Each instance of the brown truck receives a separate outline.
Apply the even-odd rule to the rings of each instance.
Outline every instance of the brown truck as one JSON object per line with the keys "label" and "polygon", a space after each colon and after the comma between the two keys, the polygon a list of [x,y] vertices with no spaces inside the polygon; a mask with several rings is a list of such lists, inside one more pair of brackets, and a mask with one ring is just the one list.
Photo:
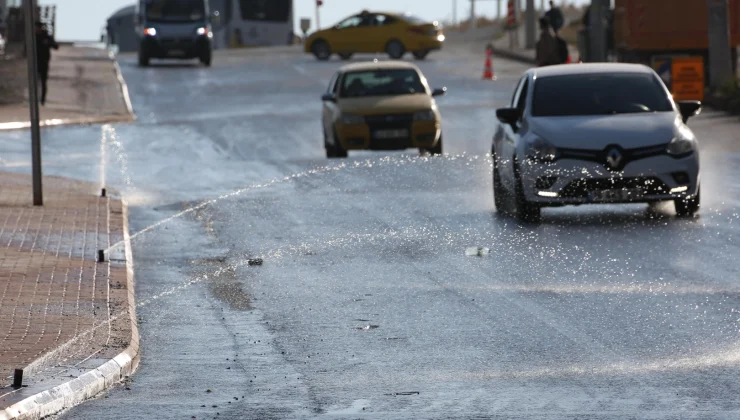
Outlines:
{"label": "brown truck", "polygon": [[[708,12],[706,0],[615,0],[614,15],[614,47],[619,61],[643,63],[650,66],[652,57],[670,55],[692,55],[704,57],[705,67],[708,62]],[[740,0],[729,0],[729,16],[733,64],[735,71],[737,70],[737,47],[740,43]]]}

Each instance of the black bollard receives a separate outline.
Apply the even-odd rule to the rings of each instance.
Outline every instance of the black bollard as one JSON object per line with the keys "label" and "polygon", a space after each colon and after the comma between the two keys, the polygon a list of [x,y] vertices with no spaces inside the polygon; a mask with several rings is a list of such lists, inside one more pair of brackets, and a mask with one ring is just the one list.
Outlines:
{"label": "black bollard", "polygon": [[105,260],[105,255],[104,250],[98,250],[98,256],[97,261],[100,262],[104,262]]}
{"label": "black bollard", "polygon": [[13,388],[15,389],[19,389],[22,387],[23,373],[23,369],[15,369],[14,374]]}
{"label": "black bollard", "polygon": [[106,188],[102,188],[101,193],[101,197],[106,197]]}

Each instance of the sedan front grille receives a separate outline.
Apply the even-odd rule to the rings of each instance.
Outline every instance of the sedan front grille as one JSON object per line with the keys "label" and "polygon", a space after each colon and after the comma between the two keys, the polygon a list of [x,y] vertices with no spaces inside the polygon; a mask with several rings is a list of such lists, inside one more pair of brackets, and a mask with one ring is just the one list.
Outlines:
{"label": "sedan front grille", "polygon": [[565,198],[587,198],[591,192],[601,190],[616,190],[639,189],[646,195],[655,195],[668,194],[670,189],[659,178],[653,177],[617,177],[613,178],[583,179],[577,179],[572,181],[561,190],[560,197]]}

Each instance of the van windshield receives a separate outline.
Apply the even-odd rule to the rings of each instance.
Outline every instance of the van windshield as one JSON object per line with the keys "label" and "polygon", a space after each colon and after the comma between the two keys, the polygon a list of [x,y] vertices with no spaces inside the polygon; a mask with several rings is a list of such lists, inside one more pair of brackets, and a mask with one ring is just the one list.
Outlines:
{"label": "van windshield", "polygon": [[148,21],[163,22],[194,22],[204,20],[206,16],[205,4],[205,0],[144,0],[146,17]]}

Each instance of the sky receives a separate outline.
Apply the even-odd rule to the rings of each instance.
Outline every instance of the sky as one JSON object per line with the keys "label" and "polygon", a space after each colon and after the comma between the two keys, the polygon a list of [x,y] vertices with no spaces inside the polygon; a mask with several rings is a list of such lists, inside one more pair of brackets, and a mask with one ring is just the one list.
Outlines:
{"label": "sky", "polygon": [[[136,0],[38,0],[40,5],[57,4],[57,38],[61,40],[92,40],[99,39],[103,27],[107,18],[121,8],[135,3]],[[429,20],[452,21],[454,0],[323,0],[324,4],[321,8],[320,16],[322,28],[331,25],[363,9],[404,12],[408,12]],[[296,28],[301,17],[310,17],[313,23],[315,15],[314,0],[294,0]],[[497,1],[476,1],[476,15],[495,16]],[[457,19],[463,19],[470,15],[470,6],[468,0],[457,0]],[[568,0],[568,3],[585,4],[590,0]],[[505,8],[506,1],[502,0],[502,8]],[[535,0],[538,7],[540,0]]]}

